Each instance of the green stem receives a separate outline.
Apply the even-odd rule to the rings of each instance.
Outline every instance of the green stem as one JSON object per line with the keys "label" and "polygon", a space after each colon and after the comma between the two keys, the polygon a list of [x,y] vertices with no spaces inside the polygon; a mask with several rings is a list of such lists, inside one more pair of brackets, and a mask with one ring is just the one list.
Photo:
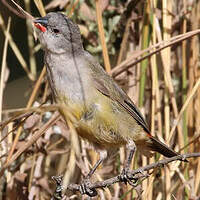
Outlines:
{"label": "green stem", "polygon": [[[142,38],[142,42],[141,47],[142,49],[146,49],[149,45],[152,30],[150,21],[152,21],[152,15],[150,15],[150,5],[146,1],[144,16],[143,21]],[[144,95],[146,79],[146,71],[149,61],[148,63],[148,59],[146,59],[141,62],[140,85],[139,98],[139,107],[142,107],[144,102]]]}

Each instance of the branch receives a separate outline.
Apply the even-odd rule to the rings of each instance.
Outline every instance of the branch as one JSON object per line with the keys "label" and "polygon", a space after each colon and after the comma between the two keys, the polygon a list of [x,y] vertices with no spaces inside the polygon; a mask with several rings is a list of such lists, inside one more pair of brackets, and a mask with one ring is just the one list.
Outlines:
{"label": "branch", "polygon": [[[162,41],[143,50],[129,57],[117,66],[111,70],[110,74],[111,74],[113,78],[117,77],[118,75],[127,70],[134,65],[135,65],[145,59],[155,54],[168,47],[176,44],[194,36],[200,33],[200,29],[195,29],[197,30],[192,31],[182,34],[175,36],[167,40]],[[145,55],[143,54],[146,53]]]}
{"label": "branch", "polygon": [[[141,167],[135,170],[130,171],[130,173],[128,173],[128,178],[135,181],[136,182],[140,179],[145,177],[146,179],[147,175],[144,175],[143,172],[148,171],[152,169],[160,167],[160,168],[171,162],[179,160],[182,161],[187,161],[186,158],[200,157],[200,152],[198,152],[196,153],[185,154],[169,158],[164,159],[159,161],[155,163],[150,164],[143,167]],[[90,189],[94,189],[107,187],[112,185],[113,184],[121,181],[119,176],[115,176],[115,177],[102,181],[98,181],[94,183],[91,184]],[[80,191],[80,185],[78,184],[71,184],[66,188],[74,192],[76,191]]]}

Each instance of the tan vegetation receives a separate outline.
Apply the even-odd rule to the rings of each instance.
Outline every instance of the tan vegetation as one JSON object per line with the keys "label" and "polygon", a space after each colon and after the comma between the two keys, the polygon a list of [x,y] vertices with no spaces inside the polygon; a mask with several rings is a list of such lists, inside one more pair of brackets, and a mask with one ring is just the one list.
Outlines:
{"label": "tan vegetation", "polygon": [[[31,23],[33,12],[44,16],[46,12],[60,10],[78,24],[80,28],[85,48],[90,51],[123,88],[143,113],[151,128],[151,133],[182,154],[196,152],[200,152],[200,83],[199,48],[200,0],[181,1],[175,0],[149,1],[87,0],[52,0],[48,2],[40,0],[24,0],[22,7],[31,15],[25,14],[10,1],[3,0],[0,6],[8,11],[7,16],[11,15],[12,9],[18,13],[8,18],[0,13],[0,30],[3,34],[4,40],[4,45],[0,53],[1,59],[0,108],[1,134],[0,193],[0,199],[50,199],[54,193],[55,185],[50,177],[62,174],[64,187],[71,183],[80,183],[83,176],[87,174],[89,170],[98,158],[96,153],[88,143],[77,137],[74,128],[71,124],[66,124],[56,110],[56,105],[50,106],[51,96],[48,83],[45,77],[45,66],[40,73],[38,68],[44,65],[42,60],[36,58],[41,47],[34,39]],[[122,183],[117,183],[103,190],[99,189],[97,199],[145,199],[152,200],[167,199],[188,199],[196,200],[200,198],[200,157],[188,159],[190,163],[173,162],[162,168],[158,168],[148,171],[149,176],[138,183],[136,188]],[[9,72],[8,51],[8,47],[10,47],[31,83],[33,88],[28,101],[24,108],[14,109],[5,109],[3,100],[8,82]],[[115,157],[110,157],[95,173],[92,181],[100,181],[118,175],[122,168],[125,157],[125,149],[121,148]],[[26,25],[22,31],[27,31],[28,56],[25,60],[24,54],[15,41],[15,32],[11,31],[12,24],[20,17],[26,17]],[[133,170],[164,158],[156,153],[153,158],[148,159],[136,153],[132,166]],[[86,199],[86,196],[66,190],[66,199]],[[10,8],[5,6],[5,2],[9,4]],[[13,102],[16,96],[12,96]],[[40,105],[34,108],[33,105]]]}

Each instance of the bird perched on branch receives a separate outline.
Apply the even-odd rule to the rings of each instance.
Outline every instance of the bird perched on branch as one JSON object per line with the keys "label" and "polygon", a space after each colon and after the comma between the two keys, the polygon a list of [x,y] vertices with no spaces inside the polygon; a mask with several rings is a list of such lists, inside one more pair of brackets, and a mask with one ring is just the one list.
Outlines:
{"label": "bird perched on branch", "polygon": [[47,69],[47,74],[51,89],[56,102],[59,106],[60,112],[64,117],[67,122],[68,119],[68,111],[74,117],[73,124],[79,136],[87,140],[100,150],[100,158],[90,172],[81,185],[81,192],[92,196],[96,195],[96,191],[87,187],[89,179],[99,165],[107,156],[106,150],[124,145],[126,146],[128,152],[124,168],[120,176],[122,181],[131,183],[127,175],[130,169],[130,163],[136,148],[146,156],[151,156],[153,150],[167,157],[177,156],[178,154],[163,143],[151,135],[148,126],[139,110],[132,101],[125,93],[105,71],[100,64],[96,61],[92,55],[85,51],[82,44],[80,32],[78,26],[64,15],[60,13],[51,12],[44,17],[36,19],[34,24],[38,30],[38,37],[45,53],[44,59]]}

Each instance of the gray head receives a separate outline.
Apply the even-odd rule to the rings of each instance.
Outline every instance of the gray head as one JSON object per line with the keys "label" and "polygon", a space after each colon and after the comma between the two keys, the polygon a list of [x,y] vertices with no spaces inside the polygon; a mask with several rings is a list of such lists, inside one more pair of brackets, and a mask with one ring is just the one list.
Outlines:
{"label": "gray head", "polygon": [[49,13],[44,17],[39,18],[34,21],[34,24],[38,30],[38,36],[41,44],[45,51],[49,51],[53,53],[59,54],[69,52],[77,52],[81,50],[83,50],[80,32],[79,27],[64,15],[61,13],[52,12],[50,13]]}

